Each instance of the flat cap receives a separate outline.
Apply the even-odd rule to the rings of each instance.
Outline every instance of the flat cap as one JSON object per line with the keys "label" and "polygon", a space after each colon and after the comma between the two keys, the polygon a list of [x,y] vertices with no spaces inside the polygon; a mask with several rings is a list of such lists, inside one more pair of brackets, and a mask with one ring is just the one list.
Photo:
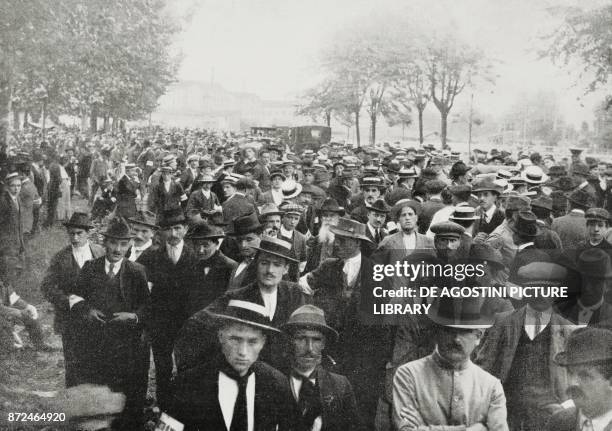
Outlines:
{"label": "flat cap", "polygon": [[589,208],[585,213],[585,217],[587,221],[591,220],[595,220],[609,222],[610,220],[610,216],[609,212],[605,209],[601,208]]}
{"label": "flat cap", "polygon": [[436,237],[441,238],[448,238],[459,239],[465,230],[462,226],[456,223],[449,221],[444,222],[436,223],[429,228],[434,233]]}

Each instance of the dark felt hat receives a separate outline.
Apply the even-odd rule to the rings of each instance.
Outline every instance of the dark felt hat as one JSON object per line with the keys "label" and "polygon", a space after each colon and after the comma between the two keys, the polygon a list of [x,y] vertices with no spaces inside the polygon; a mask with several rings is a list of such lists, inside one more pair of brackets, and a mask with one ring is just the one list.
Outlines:
{"label": "dark felt hat", "polygon": [[586,327],[575,330],[568,338],[565,351],[560,352],[555,356],[554,360],[558,365],[567,366],[606,362],[612,360],[612,331],[602,328]]}
{"label": "dark felt hat", "polygon": [[436,300],[432,306],[428,316],[432,321],[442,326],[461,329],[485,329],[490,328],[493,324],[493,316],[483,316],[481,312],[482,301],[481,298],[463,298],[441,297]]}
{"label": "dark felt hat", "polygon": [[159,227],[156,223],[156,218],[155,214],[149,211],[137,211],[135,215],[127,218],[128,222],[135,224],[143,225],[149,227],[153,229],[157,229]]}
{"label": "dark felt hat", "polygon": [[337,331],[327,325],[323,310],[313,305],[308,304],[300,307],[293,312],[286,323],[281,326],[281,329],[290,333],[297,329],[311,329],[318,330],[325,334],[327,339],[332,342],[334,342],[338,339],[338,335]]}
{"label": "dark felt hat", "polygon": [[383,199],[378,199],[373,203],[370,206],[367,202],[365,206],[367,210],[369,210],[381,213],[388,213],[390,210],[390,208]]}
{"label": "dark felt hat", "polygon": [[533,237],[537,236],[541,232],[537,224],[537,219],[535,215],[530,211],[520,211],[516,213],[514,219],[510,221],[509,225],[510,229],[520,235],[528,237]]}
{"label": "dark felt hat", "polygon": [[242,216],[235,218],[232,222],[230,231],[227,234],[231,236],[237,236],[244,235],[261,230],[262,226],[255,212]]}
{"label": "dark felt hat", "polygon": [[105,231],[101,232],[105,237],[123,240],[128,240],[134,238],[130,227],[126,220],[122,217],[114,217],[109,223]]}
{"label": "dark felt hat", "polygon": [[372,242],[366,235],[366,225],[357,221],[350,219],[342,217],[336,226],[330,226],[330,231],[335,235],[362,240],[368,242]]}
{"label": "dark felt hat", "polygon": [[176,209],[164,210],[161,214],[158,224],[160,228],[167,228],[179,224],[186,224],[187,220],[182,209],[177,207]]}
{"label": "dark felt hat", "polygon": [[186,238],[192,240],[202,240],[207,239],[211,240],[218,239],[225,237],[223,230],[219,226],[211,225],[205,222],[199,222],[191,226],[185,237]]}
{"label": "dark felt hat", "polygon": [[69,220],[62,224],[67,228],[73,227],[78,228],[86,230],[93,228],[88,214],[83,212],[74,212]]}

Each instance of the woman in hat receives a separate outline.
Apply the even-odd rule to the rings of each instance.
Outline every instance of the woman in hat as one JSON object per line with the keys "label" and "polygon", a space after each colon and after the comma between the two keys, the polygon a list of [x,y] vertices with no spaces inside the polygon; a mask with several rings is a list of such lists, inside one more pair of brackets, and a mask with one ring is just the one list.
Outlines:
{"label": "woman in hat", "polygon": [[215,182],[214,177],[207,175],[199,175],[195,180],[193,184],[194,191],[190,194],[185,211],[187,217],[192,223],[197,222],[202,220],[201,215],[203,211],[208,211],[222,208],[217,195],[210,189]]}

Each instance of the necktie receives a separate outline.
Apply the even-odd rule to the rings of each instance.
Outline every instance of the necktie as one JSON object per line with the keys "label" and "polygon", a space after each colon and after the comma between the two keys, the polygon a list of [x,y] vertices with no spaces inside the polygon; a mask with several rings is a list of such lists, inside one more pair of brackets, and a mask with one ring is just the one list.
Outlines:
{"label": "necktie", "polygon": [[376,229],[375,242],[378,244],[381,240],[380,229]]}
{"label": "necktie", "polygon": [[302,382],[298,398],[298,406],[302,417],[303,423],[306,427],[306,429],[311,429],[313,423],[316,418],[321,415],[321,403],[317,385],[311,381],[312,377],[308,377],[295,373],[291,374]]}
{"label": "necktie", "polygon": [[114,274],[115,263],[113,262],[109,262],[109,267],[107,275],[111,279],[114,277],[115,273]]}
{"label": "necktie", "polygon": [[230,378],[236,381],[238,385],[238,392],[234,407],[231,424],[229,431],[248,431],[248,422],[247,403],[246,390],[249,377],[253,371],[250,369],[244,376],[240,376],[224,359],[220,369],[220,370]]}
{"label": "necktie", "polygon": [[537,311],[535,314],[535,330],[534,337],[538,335],[540,333],[541,323],[541,312]]}

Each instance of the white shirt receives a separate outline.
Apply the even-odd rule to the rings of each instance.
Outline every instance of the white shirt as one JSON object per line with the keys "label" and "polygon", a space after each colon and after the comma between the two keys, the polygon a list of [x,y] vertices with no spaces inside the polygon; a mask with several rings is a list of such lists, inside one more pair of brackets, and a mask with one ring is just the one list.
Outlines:
{"label": "white shirt", "polygon": [[142,252],[148,248],[152,245],[152,240],[150,240],[140,247],[138,247],[134,245],[131,247],[130,255],[128,259],[133,262],[135,262],[142,253]]}
{"label": "white shirt", "polygon": [[82,268],[85,262],[93,259],[89,242],[86,242],[86,244],[80,247],[76,247],[72,246],[72,254],[79,267]]}
{"label": "white shirt", "polygon": [[171,261],[175,264],[177,263],[181,256],[183,250],[184,242],[182,239],[176,246],[173,246],[167,243],[166,246],[167,254]]}
{"label": "white shirt", "polygon": [[286,230],[281,224],[280,231],[280,235],[286,238],[291,239],[293,238],[293,230],[290,231]]}
{"label": "white shirt", "polygon": [[414,233],[407,235],[409,234],[402,233],[402,237],[405,250],[414,250],[416,247],[416,232],[412,232]]}
{"label": "white shirt", "polygon": [[597,303],[591,306],[584,306],[579,298],[577,302],[579,308],[578,315],[578,323],[582,325],[586,325],[590,322],[591,318],[595,311],[596,311],[602,306],[603,302],[603,296]]}
{"label": "white shirt", "polygon": [[524,325],[525,331],[530,339],[532,340],[540,333],[544,330],[550,321],[552,311],[551,307],[541,312],[540,313],[540,325],[537,329],[535,325],[536,321],[536,315],[537,311],[532,308],[528,305],[526,308],[525,322]]}
{"label": "white shirt", "polygon": [[[119,272],[123,259],[123,258],[118,261],[114,263],[113,264],[113,276],[117,274]],[[109,271],[111,263],[106,259],[105,260],[105,273],[110,276]]]}
{"label": "white shirt", "polygon": [[201,190],[203,195],[206,199],[210,199],[211,197],[211,190],[205,190],[203,187]]}
{"label": "white shirt", "polygon": [[236,267],[235,277],[237,277],[250,263],[252,259],[248,259],[241,261],[237,268]]}
{"label": "white shirt", "polygon": [[277,305],[277,300],[278,292],[275,288],[274,291],[269,293],[264,291],[260,290],[264,303],[264,305],[268,313],[269,320],[272,321],[274,316]]}
{"label": "white shirt", "polygon": [[271,189],[271,194],[275,205],[279,206],[283,201],[284,199],[282,191],[282,189],[277,190],[273,189]]}
{"label": "white shirt", "polygon": [[[227,430],[231,429],[231,425],[235,403],[238,395],[238,383],[233,379],[229,377],[224,373],[220,371],[218,381],[218,399],[219,403]],[[255,375],[253,372],[249,377],[247,382],[246,393],[247,415],[248,431],[254,431],[254,414],[255,392]]]}
{"label": "white shirt", "polygon": [[344,264],[343,271],[346,276],[348,286],[353,286],[359,273],[361,264],[361,253],[358,253],[356,256],[346,259]]}
{"label": "white shirt", "polygon": [[[581,430],[587,431],[604,431],[608,424],[612,423],[612,410],[610,410],[602,415],[592,418],[587,418],[580,410],[579,415],[579,425]],[[584,422],[590,421],[591,428]]]}
{"label": "white shirt", "polygon": [[[295,376],[291,375],[291,380],[290,378],[292,392],[296,401],[299,401],[299,396],[302,384],[302,380],[295,377]],[[312,378],[313,379],[309,379],[312,384],[316,384],[316,379]]]}
{"label": "white shirt", "polygon": [[491,220],[494,214],[496,209],[496,205],[494,204],[489,208],[490,209],[484,212],[484,216],[486,223],[490,223]]}

